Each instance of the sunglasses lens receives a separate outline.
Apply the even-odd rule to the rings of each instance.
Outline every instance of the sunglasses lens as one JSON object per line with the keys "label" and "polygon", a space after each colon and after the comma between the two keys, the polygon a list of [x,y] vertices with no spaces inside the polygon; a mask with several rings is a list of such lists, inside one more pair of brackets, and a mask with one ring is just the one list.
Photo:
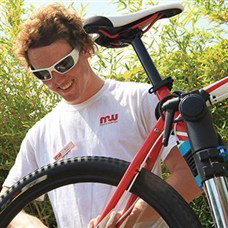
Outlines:
{"label": "sunglasses lens", "polygon": [[33,73],[38,79],[43,80],[47,80],[51,79],[51,75],[50,75],[49,71],[45,70],[43,70],[34,72]]}
{"label": "sunglasses lens", "polygon": [[74,66],[74,58],[73,60],[72,56],[69,56],[67,57],[60,62],[55,66],[55,69],[61,73],[63,73],[67,71]]}

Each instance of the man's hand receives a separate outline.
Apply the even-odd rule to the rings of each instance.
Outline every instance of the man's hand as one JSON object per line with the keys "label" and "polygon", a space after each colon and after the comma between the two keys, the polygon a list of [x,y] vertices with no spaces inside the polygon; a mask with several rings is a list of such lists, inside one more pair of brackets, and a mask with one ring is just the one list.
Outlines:
{"label": "man's hand", "polygon": [[[134,227],[135,224],[140,224],[143,228],[144,223],[146,225],[155,223],[160,216],[155,212],[153,208],[152,208],[146,203],[143,200],[139,199],[136,203],[132,211],[128,217],[124,221],[121,225],[120,228],[130,228]],[[118,220],[121,216],[123,212],[119,212],[113,211],[103,224],[103,220],[101,227],[99,223],[99,228],[113,228],[117,227],[115,226]],[[101,216],[98,216],[90,221],[88,228],[96,228],[96,226],[100,217]]]}
{"label": "man's hand", "polygon": [[[11,222],[7,227],[8,228],[47,228],[47,226],[46,226],[37,218],[28,214],[23,211],[22,211],[17,214],[17,215]],[[5,193],[9,187],[4,186],[1,191],[0,194],[1,195]]]}
{"label": "man's hand", "polygon": [[46,226],[37,218],[28,214],[23,211],[21,211],[12,221],[8,226],[7,228],[47,228],[47,226]]}
{"label": "man's hand", "polygon": [[[107,219],[104,220],[106,221],[102,221],[102,225],[100,224],[99,223],[99,228],[115,228],[115,225],[118,219],[121,215],[121,213],[114,211],[113,211]],[[88,225],[88,228],[96,228],[96,227],[98,223],[98,219],[99,221],[100,216],[95,217],[97,218],[92,219]]]}

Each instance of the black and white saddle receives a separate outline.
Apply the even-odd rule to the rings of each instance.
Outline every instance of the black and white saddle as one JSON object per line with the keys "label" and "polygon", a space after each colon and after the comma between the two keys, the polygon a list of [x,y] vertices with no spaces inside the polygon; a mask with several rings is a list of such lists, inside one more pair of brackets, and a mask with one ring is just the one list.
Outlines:
{"label": "black and white saddle", "polygon": [[127,45],[129,40],[135,33],[140,31],[144,32],[148,30],[147,27],[149,27],[153,24],[158,20],[164,18],[169,18],[178,14],[182,12],[184,8],[181,4],[177,3],[170,3],[172,4],[167,4],[155,6],[150,7],[149,9],[143,10],[133,13],[127,15],[115,16],[97,16],[91,17],[85,20],[84,26],[84,30],[89,34],[96,34],[95,41],[99,45],[107,47],[122,47]]}

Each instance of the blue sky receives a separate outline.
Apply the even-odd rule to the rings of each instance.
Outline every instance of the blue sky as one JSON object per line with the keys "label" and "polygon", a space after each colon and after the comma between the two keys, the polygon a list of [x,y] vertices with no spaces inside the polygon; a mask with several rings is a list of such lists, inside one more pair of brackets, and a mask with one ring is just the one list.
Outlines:
{"label": "blue sky", "polygon": [[[86,9],[86,14],[87,16],[91,16],[99,14],[106,14],[104,13],[111,14],[116,13],[116,7],[113,3],[112,5],[109,0],[75,0],[74,3],[75,7],[78,8],[76,7],[80,8],[80,4],[87,5],[88,5]],[[56,2],[60,3],[66,6],[72,1],[68,0],[29,0],[25,0],[25,4],[31,4],[37,7],[47,5]]]}
{"label": "blue sky", "polygon": [[[112,4],[110,0],[74,0],[75,6],[80,8],[80,4],[86,5],[88,4],[87,8],[86,9],[86,15],[87,17],[97,15],[104,15],[117,14],[117,9],[116,4]],[[70,0],[25,0],[25,4],[27,5],[31,4],[37,7],[40,6],[48,5],[48,4],[56,2],[60,3],[66,6],[67,5],[72,1]],[[163,3],[168,3],[177,2],[181,2],[181,0],[161,0],[158,2]]]}

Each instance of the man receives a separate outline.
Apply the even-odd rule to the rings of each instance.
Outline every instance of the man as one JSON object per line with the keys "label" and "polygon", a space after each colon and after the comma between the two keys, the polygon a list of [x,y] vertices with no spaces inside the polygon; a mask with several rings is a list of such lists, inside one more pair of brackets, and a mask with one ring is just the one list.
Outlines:
{"label": "man", "polygon": [[[26,68],[31,70],[35,76],[45,84],[48,88],[62,97],[62,101],[48,114],[31,128],[23,141],[14,165],[11,170],[3,185],[3,192],[26,174],[40,167],[58,159],[58,154],[66,145],[71,145],[71,149],[64,157],[71,157],[89,155],[96,155],[112,157],[130,161],[141,146],[156,120],[153,111],[158,101],[155,95],[148,94],[149,85],[138,83],[123,83],[110,80],[105,80],[94,73],[89,63],[89,58],[94,51],[94,45],[91,39],[84,31],[82,27],[82,20],[74,13],[70,12],[58,5],[50,5],[38,11],[23,25],[16,41],[16,54]],[[85,187],[72,185],[57,189],[48,193],[56,218],[59,227],[86,227],[89,222],[91,227],[95,226],[96,220],[90,220],[98,216],[105,203],[101,203],[102,198],[108,199],[111,190],[109,186],[98,186],[91,184]],[[162,152],[161,157],[172,174],[166,181],[171,185],[189,202],[197,196],[199,192],[191,173],[174,144],[171,140],[170,146]],[[9,227],[46,227],[38,219],[22,211],[11,223]],[[140,200],[132,214],[126,227],[131,227],[135,222],[135,215],[143,204]],[[160,175],[160,168],[158,163],[153,172]],[[149,218],[157,218],[152,210],[149,210]],[[96,202],[89,201],[92,194],[96,196]],[[112,121],[107,124],[107,116],[111,116]]]}

